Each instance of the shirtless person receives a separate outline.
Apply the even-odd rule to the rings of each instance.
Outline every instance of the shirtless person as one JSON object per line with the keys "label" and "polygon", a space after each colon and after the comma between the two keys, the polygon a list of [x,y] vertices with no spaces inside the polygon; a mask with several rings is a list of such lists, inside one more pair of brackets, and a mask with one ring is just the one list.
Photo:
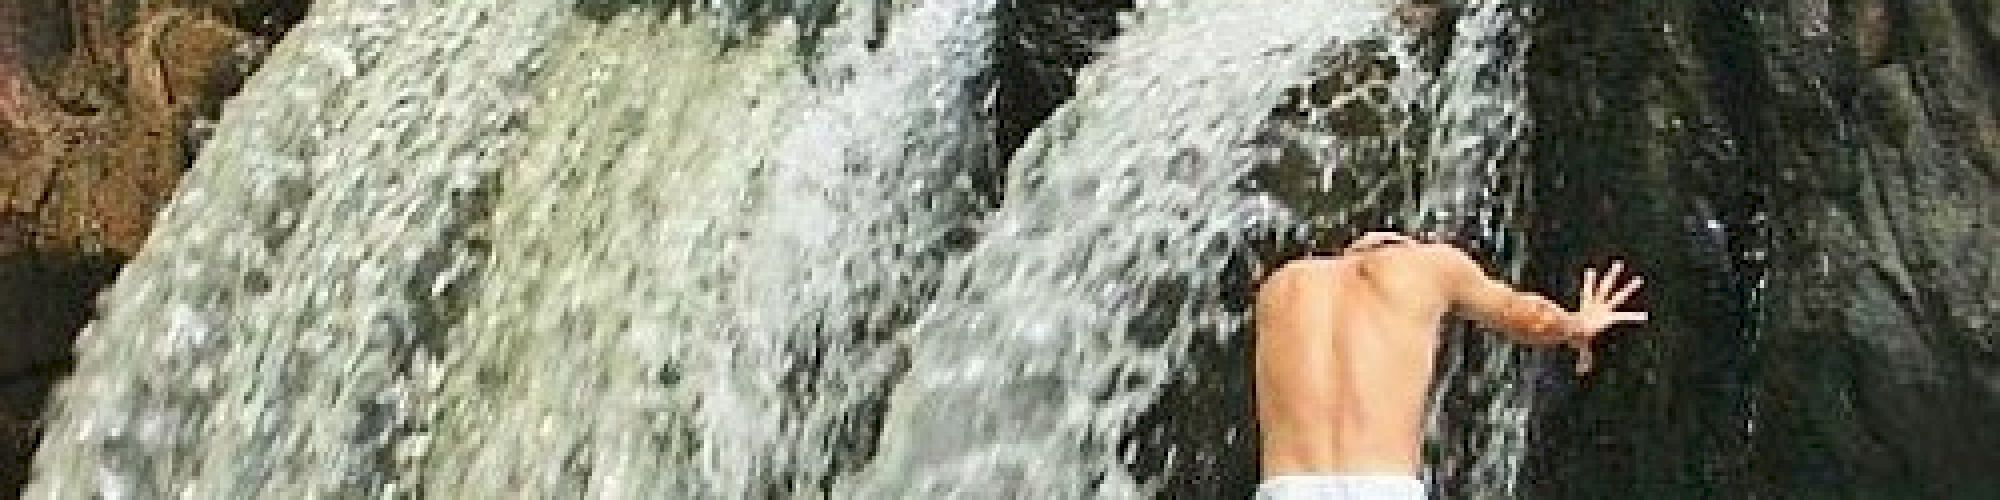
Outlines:
{"label": "shirtless person", "polygon": [[1256,397],[1261,436],[1263,481],[1258,490],[1258,499],[1424,499],[1426,487],[1418,477],[1423,416],[1443,317],[1454,310],[1510,335],[1514,341],[1540,345],[1567,344],[1579,350],[1578,373],[1590,369],[1589,341],[1614,323],[1644,321],[1645,313],[1615,311],[1642,283],[1637,277],[1620,286],[1621,264],[1615,262],[1601,278],[1591,268],[1584,271],[1581,308],[1571,313],[1542,296],[1519,292],[1489,277],[1474,260],[1452,246],[1421,243],[1395,233],[1369,233],[1335,257],[1301,259],[1284,265],[1269,277],[1258,292],[1256,308]]}

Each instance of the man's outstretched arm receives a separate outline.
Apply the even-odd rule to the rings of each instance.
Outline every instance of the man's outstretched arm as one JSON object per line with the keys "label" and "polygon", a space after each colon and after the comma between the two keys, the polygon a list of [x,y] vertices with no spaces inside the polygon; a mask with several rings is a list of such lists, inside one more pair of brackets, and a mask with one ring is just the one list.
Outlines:
{"label": "man's outstretched arm", "polygon": [[1591,364],[1590,340],[1615,323],[1645,321],[1646,313],[1616,311],[1617,307],[1632,296],[1644,281],[1636,276],[1621,284],[1622,263],[1614,263],[1602,277],[1598,276],[1595,269],[1586,269],[1580,295],[1582,304],[1576,311],[1565,310],[1547,297],[1517,290],[1490,276],[1472,259],[1460,252],[1444,257],[1448,291],[1457,309],[1479,322],[1507,334],[1517,342],[1542,345],[1566,343],[1579,351],[1578,373],[1587,372]]}

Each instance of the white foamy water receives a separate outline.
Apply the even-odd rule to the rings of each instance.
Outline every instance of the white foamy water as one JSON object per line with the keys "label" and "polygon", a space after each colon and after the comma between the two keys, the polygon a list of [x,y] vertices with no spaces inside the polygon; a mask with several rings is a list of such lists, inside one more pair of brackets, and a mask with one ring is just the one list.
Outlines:
{"label": "white foamy water", "polygon": [[[1528,125],[1520,70],[1529,43],[1522,30],[1527,7],[1508,0],[1480,0],[1467,3],[1455,26],[1453,42],[1441,70],[1418,88],[1424,106],[1432,110],[1428,125],[1410,134],[1428,134],[1424,187],[1412,217],[1417,227],[1452,230],[1460,235],[1477,236],[1504,257],[1497,275],[1518,277],[1523,260],[1524,236],[1514,229],[1527,183],[1523,169],[1512,167],[1520,158],[1516,148]],[[1428,440],[1467,443],[1476,453],[1433,454],[1429,470],[1434,478],[1465,486],[1458,494],[1471,498],[1513,498],[1527,444],[1528,418],[1532,405],[1530,350],[1503,342],[1447,342],[1429,411]],[[1473,399],[1457,410],[1467,412],[1455,421],[1445,421],[1446,397]]]}
{"label": "white foamy water", "polygon": [[[710,360],[731,355],[741,333],[729,320],[736,307],[723,293],[739,260],[733,254],[758,191],[756,176],[786,133],[805,84],[788,40],[783,35],[727,51],[713,29],[637,11],[601,23],[572,19],[555,38],[519,154],[505,162],[479,237],[489,250],[460,322],[445,333],[442,382],[426,411],[437,424],[424,436],[422,480],[427,496],[453,498],[656,498],[665,492],[700,492],[696,497],[745,498],[717,482],[734,476],[703,473],[703,450],[717,447],[700,413],[729,405],[715,396],[746,392],[732,384],[764,374],[735,372]],[[746,411],[737,425],[750,429],[762,414]],[[738,456],[766,456],[769,451],[744,448]]]}
{"label": "white foamy water", "polygon": [[[1286,90],[1312,81],[1320,57],[1350,41],[1382,38],[1386,6],[1298,0],[1146,2],[1079,80],[1078,91],[1010,161],[994,158],[986,110],[999,2],[972,0],[846,4],[811,49],[800,47],[811,28],[779,17],[755,33],[724,19],[746,6],[714,1],[673,13],[644,9],[588,20],[563,1],[453,3],[354,0],[319,4],[232,106],[149,244],[106,298],[105,315],[80,342],[78,375],[63,388],[33,498],[301,498],[410,496],[456,498],[1134,498],[1157,492],[1127,471],[1120,438],[1187,368],[1190,343],[1243,327],[1223,302],[1222,264],[1256,230],[1296,223],[1297,215],[1242,185],[1267,152],[1251,143]],[[1474,102],[1444,139],[1507,127]],[[1001,199],[984,200],[976,185],[1003,177]],[[1470,146],[1445,152],[1466,162],[1488,150]]]}
{"label": "white foamy water", "polygon": [[889,398],[879,454],[860,475],[840,485],[844,497],[1064,498],[1141,496],[1149,490],[1123,469],[1118,442],[1140,412],[1154,404],[1166,384],[1182,374],[1187,347],[1197,333],[1233,331],[1240,319],[1227,314],[1218,296],[1221,265],[1246,233],[1287,216],[1273,201],[1241,191],[1238,184],[1263,158],[1249,143],[1285,89],[1307,83],[1320,51],[1380,28],[1383,12],[1317,2],[1191,2],[1143,7],[1126,33],[1106,47],[1104,57],[1081,73],[1077,96],[1039,129],[1010,163],[1003,205],[982,222],[980,243],[945,266],[942,288],[898,338],[909,349],[910,367]]}
{"label": "white foamy water", "polygon": [[38,475],[27,496],[34,498],[303,498],[377,495],[407,488],[398,439],[415,426],[414,397],[427,391],[426,341],[447,318],[437,296],[461,282],[470,263],[455,234],[478,216],[464,202],[486,182],[512,145],[542,41],[551,39],[565,4],[553,1],[347,1],[322,2],[229,106],[220,128],[145,246],[104,298],[103,316],[78,340],[78,369],[59,394],[48,440],[37,458]]}

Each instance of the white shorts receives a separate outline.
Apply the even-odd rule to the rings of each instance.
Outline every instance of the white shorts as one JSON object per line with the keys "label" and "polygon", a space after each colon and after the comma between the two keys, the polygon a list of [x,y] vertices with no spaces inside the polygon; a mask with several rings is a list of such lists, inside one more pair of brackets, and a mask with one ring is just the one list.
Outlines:
{"label": "white shorts", "polygon": [[1415,477],[1390,475],[1292,475],[1266,478],[1257,488],[1256,500],[1426,500],[1426,485]]}

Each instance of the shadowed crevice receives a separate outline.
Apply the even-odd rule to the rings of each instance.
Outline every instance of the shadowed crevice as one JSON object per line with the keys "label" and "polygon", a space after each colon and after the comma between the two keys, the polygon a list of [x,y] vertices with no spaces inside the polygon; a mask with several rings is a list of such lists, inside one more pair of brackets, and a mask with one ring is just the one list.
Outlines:
{"label": "shadowed crevice", "polygon": [[59,252],[22,251],[0,255],[0,324],[5,336],[4,349],[0,349],[0,417],[0,453],[0,495],[17,498],[29,477],[29,465],[40,438],[40,421],[53,386],[70,371],[71,347],[77,333],[93,316],[95,296],[109,283],[126,260],[124,256]]}

